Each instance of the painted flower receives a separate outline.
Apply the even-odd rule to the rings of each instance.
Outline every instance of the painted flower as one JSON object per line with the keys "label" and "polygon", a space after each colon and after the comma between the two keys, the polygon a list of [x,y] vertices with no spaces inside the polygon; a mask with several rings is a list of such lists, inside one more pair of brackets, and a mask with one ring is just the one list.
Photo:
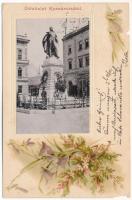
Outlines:
{"label": "painted flower", "polygon": [[34,145],[35,143],[31,141],[31,138],[28,138],[26,142],[26,145]]}
{"label": "painted flower", "polygon": [[39,155],[47,154],[51,155],[55,153],[54,152],[51,148],[51,147],[46,144],[46,143],[42,141],[42,144]]}
{"label": "painted flower", "polygon": [[68,158],[65,156],[61,157],[58,159],[58,160],[57,164],[62,167],[64,167],[66,165]]}

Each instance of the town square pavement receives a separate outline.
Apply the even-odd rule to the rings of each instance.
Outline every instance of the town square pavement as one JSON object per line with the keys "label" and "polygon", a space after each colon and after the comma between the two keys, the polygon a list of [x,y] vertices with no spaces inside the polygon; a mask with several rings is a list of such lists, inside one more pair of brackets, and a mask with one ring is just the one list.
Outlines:
{"label": "town square pavement", "polygon": [[55,112],[54,114],[52,110],[45,110],[31,111],[31,113],[27,113],[17,112],[17,125],[16,129],[17,133],[63,133],[88,133],[89,131],[89,108],[87,107],[84,108],[79,108],[65,109],[55,110]]}

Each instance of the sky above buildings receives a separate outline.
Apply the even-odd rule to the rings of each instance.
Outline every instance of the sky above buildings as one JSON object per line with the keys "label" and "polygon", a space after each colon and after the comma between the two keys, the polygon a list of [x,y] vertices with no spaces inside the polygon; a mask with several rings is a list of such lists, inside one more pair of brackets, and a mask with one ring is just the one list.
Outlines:
{"label": "sky above buildings", "polygon": [[52,26],[58,37],[59,42],[58,45],[58,50],[61,61],[63,61],[63,46],[62,39],[65,34],[65,30],[66,28],[66,33],[72,32],[72,31],[77,29],[87,24],[88,23],[88,19],[87,18],[77,19],[72,18],[67,20],[63,18],[55,19],[56,18],[52,19],[18,19],[16,23],[16,34],[22,35],[26,34],[30,42],[28,45],[28,56],[30,64],[28,68],[29,77],[30,76],[35,76],[39,74],[42,70],[41,66],[46,58],[46,54],[44,52],[42,45],[42,40],[45,34],[49,31],[49,27],[51,27]]}

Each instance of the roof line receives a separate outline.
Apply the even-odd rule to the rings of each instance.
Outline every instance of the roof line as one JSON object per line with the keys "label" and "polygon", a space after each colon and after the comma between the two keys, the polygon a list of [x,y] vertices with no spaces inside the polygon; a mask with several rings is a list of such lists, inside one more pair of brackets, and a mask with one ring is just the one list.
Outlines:
{"label": "roof line", "polygon": [[89,29],[89,24],[85,26],[80,28],[80,29],[74,31],[69,33],[62,38],[63,41],[68,39],[74,36],[79,34],[80,33],[85,31]]}

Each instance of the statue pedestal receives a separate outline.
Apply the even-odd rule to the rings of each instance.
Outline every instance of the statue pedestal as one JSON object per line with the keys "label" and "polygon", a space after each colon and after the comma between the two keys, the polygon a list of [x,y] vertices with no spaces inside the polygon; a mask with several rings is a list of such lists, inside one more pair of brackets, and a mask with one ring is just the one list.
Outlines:
{"label": "statue pedestal", "polygon": [[[43,73],[47,71],[48,73],[48,77],[46,86],[45,91],[46,91],[48,100],[51,101],[53,100],[55,89],[55,84],[57,79],[56,78],[56,74],[59,73],[62,75],[63,73],[63,65],[61,61],[59,61],[61,60],[54,57],[50,57],[52,58],[47,58],[44,62],[42,66],[43,70]],[[41,87],[39,91],[39,95],[41,98],[42,89]]]}

